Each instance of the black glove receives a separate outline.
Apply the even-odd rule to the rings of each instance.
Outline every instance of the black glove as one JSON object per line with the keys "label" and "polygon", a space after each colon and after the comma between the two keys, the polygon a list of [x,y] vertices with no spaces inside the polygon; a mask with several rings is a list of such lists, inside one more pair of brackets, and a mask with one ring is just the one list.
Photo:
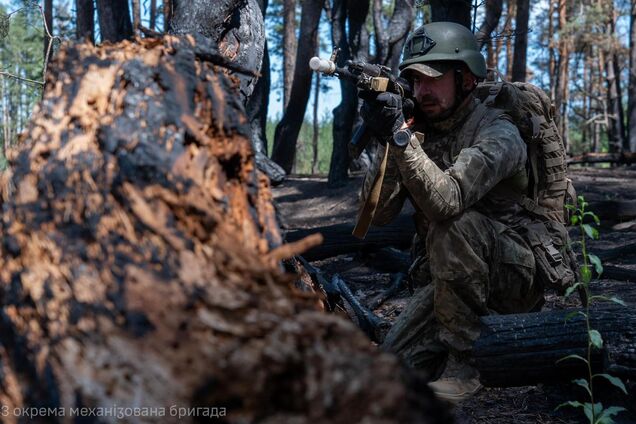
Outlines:
{"label": "black glove", "polygon": [[402,99],[399,95],[388,92],[383,92],[361,91],[358,96],[364,100],[360,111],[360,115],[370,130],[383,141],[387,141],[391,142],[394,134],[402,127],[404,120],[402,105]]}

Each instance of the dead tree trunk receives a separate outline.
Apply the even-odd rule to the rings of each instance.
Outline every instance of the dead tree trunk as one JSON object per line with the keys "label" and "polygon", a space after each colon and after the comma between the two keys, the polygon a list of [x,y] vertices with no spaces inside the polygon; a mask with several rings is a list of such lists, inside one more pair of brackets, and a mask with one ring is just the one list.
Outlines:
{"label": "dead tree trunk", "polygon": [[[333,111],[333,147],[328,178],[329,185],[333,187],[341,186],[347,178],[350,161],[348,146],[352,136],[354,122],[358,108],[357,90],[354,83],[345,79],[341,79],[340,84],[342,98],[340,103]],[[333,6],[332,40],[334,46],[340,47],[339,65],[342,66],[346,60],[357,59],[359,54],[368,54],[359,50],[362,33],[362,28],[365,23],[369,7],[369,2],[365,0],[355,0],[351,1],[335,0]]]}
{"label": "dead tree trunk", "polygon": [[92,43],[94,43],[94,4],[93,0],[75,0],[76,10],[76,33],[78,40],[88,39]]}
{"label": "dead tree trunk", "polygon": [[429,2],[431,6],[432,16],[432,22],[447,21],[454,22],[463,25],[472,30],[472,23],[471,16],[472,4],[471,0],[430,0]]}
{"label": "dead tree trunk", "polygon": [[[317,297],[297,292],[277,264],[281,258],[299,252],[295,246],[277,246],[279,237],[266,178],[255,170],[247,122],[230,80],[201,58],[220,62],[204,38],[167,36],[163,39],[94,47],[88,43],[64,47],[52,63],[44,98],[18,150],[10,155],[11,175],[3,174],[0,262],[0,400],[5,408],[88,408],[137,407],[162,408],[168,418],[168,407],[224,409],[226,422],[392,422],[445,423],[449,418],[437,407],[424,383],[400,369],[396,359],[378,351],[350,322],[317,311]],[[171,420],[150,415],[138,418],[141,423]],[[9,422],[18,422],[18,417],[2,417]]]}
{"label": "dead tree trunk", "polygon": [[128,0],[97,0],[97,6],[100,30],[102,41],[116,42],[133,37],[133,31]]}
{"label": "dead tree trunk", "polygon": [[[575,360],[558,361],[568,355],[574,354],[586,357],[588,338],[585,322],[580,315],[566,321],[566,316],[571,310],[528,314],[489,316],[482,318],[482,332],[473,349],[475,364],[480,373],[480,380],[484,385],[496,387],[506,387],[532,385],[542,382],[566,382],[574,378],[584,377],[587,371],[583,362]],[[595,350],[592,359],[595,372],[604,372],[633,380],[636,376],[636,354],[633,347],[636,343],[636,314],[633,307],[599,307],[591,310],[591,325],[601,333],[604,341],[604,349]]]}
{"label": "dead tree trunk", "polygon": [[288,105],[293,82],[295,61],[298,46],[298,42],[296,34],[296,0],[284,0],[283,5],[283,93],[283,109],[285,110]]}
{"label": "dead tree trunk", "polygon": [[301,14],[301,26],[295,65],[293,82],[289,102],[282,119],[276,127],[274,143],[271,157],[286,173],[290,173],[294,164],[298,136],[304,117],[311,90],[312,72],[308,66],[309,60],[317,53],[317,34],[320,17],[324,2],[320,0],[308,0],[303,2]]}
{"label": "dead tree trunk", "polygon": [[511,77],[512,81],[526,82],[526,69],[528,42],[528,28],[530,1],[528,0],[517,0],[516,20],[515,30],[514,53]]}
{"label": "dead tree trunk", "polygon": [[[280,182],[284,177],[284,171],[266,156],[266,139],[261,130],[262,123],[265,119],[269,92],[265,87],[268,83],[269,73],[269,58],[265,58],[265,41],[264,12],[267,4],[262,0],[194,0],[172,0],[173,15],[170,24],[170,32],[174,34],[201,34],[209,38],[219,46],[220,52],[232,62],[244,68],[254,71],[254,74],[235,74],[240,82],[240,93],[245,104],[254,129],[253,146],[257,156],[256,161],[258,167],[274,182]],[[260,72],[263,78],[255,77]],[[249,101],[254,94],[255,99]],[[267,69],[263,68],[267,62]]]}
{"label": "dead tree trunk", "polygon": [[45,61],[49,60],[49,47],[51,42],[51,38],[47,35],[53,32],[53,0],[44,0],[43,6],[44,16],[44,34],[43,38],[44,42],[43,49],[43,56]]}

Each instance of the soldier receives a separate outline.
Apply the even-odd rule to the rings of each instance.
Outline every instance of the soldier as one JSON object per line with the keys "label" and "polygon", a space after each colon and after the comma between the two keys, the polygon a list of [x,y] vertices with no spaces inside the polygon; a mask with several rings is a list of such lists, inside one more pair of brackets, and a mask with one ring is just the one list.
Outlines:
{"label": "soldier", "polygon": [[[397,354],[410,366],[424,370],[431,381],[430,385],[440,397],[456,401],[476,392],[481,387],[477,372],[469,363],[472,345],[479,335],[479,317],[488,314],[522,313],[539,309],[543,303],[543,285],[536,275],[535,256],[521,229],[539,220],[520,205],[519,198],[528,189],[527,146],[510,116],[495,108],[487,108],[473,95],[478,83],[486,77],[486,65],[472,33],[466,27],[453,23],[440,22],[424,25],[413,32],[405,46],[400,75],[411,81],[416,105],[413,118],[405,122],[401,97],[390,93],[361,93],[364,103],[361,112],[364,121],[384,147],[379,149],[363,184],[362,197],[368,200],[374,191],[379,194],[372,224],[384,225],[399,213],[407,198],[417,210],[414,217],[417,229],[411,278],[420,288],[387,335],[382,347]],[[372,189],[382,171],[379,190]]]}

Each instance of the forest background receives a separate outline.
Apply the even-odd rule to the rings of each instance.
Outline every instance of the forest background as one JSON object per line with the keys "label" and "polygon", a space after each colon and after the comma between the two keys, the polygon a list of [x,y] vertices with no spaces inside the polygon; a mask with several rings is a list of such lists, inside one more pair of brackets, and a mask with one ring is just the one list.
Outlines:
{"label": "forest background", "polygon": [[[530,82],[544,89],[553,101],[568,153],[572,156],[590,152],[609,153],[636,152],[636,1],[627,0],[265,0],[256,0],[264,14],[268,48],[261,73],[269,86],[260,105],[261,113],[267,116],[264,131],[268,153],[287,173],[328,174],[330,183],[336,184],[347,176],[348,170],[365,164],[352,164],[345,148],[359,120],[356,113],[359,106],[352,83],[312,73],[307,66],[308,58],[314,55],[328,56],[333,46],[341,47],[341,59],[353,58],[396,68],[407,33],[425,22],[447,20],[463,23],[474,31],[490,68],[496,69],[505,80]],[[60,44],[87,38],[96,43],[163,33],[169,27],[171,2],[159,0],[46,0],[42,1],[6,0],[0,3],[0,121],[1,165],[7,148],[16,142],[42,92],[46,62]]]}

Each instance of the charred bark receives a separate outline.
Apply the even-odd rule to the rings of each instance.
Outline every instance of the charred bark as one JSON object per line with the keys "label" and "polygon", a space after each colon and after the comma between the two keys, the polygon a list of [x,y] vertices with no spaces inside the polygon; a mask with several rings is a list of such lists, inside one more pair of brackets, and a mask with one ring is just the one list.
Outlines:
{"label": "charred bark", "polygon": [[412,218],[406,215],[401,215],[388,225],[380,227],[371,227],[364,240],[360,240],[351,234],[354,228],[354,224],[337,224],[329,226],[298,230],[293,230],[286,233],[285,238],[287,242],[294,242],[315,233],[320,233],[323,237],[323,243],[307,251],[303,256],[309,260],[317,260],[348,253],[375,251],[389,246],[400,248],[408,248],[412,241],[415,230]]}
{"label": "charred bark", "polygon": [[116,42],[133,37],[133,31],[128,0],[96,0],[100,30],[102,41]]}
{"label": "charred bark", "polygon": [[513,63],[511,77],[512,81],[526,82],[526,69],[528,42],[528,29],[530,1],[528,0],[517,0],[516,21]]}
{"label": "charred bark", "polygon": [[79,40],[88,40],[92,43],[94,43],[94,4],[93,0],[75,0],[76,12],[76,35]]}
{"label": "charred bark", "polygon": [[256,164],[276,184],[284,179],[284,171],[267,157],[266,152],[267,141],[263,127],[266,120],[267,106],[269,99],[269,82],[270,74],[268,53],[266,47],[264,28],[264,16],[268,1],[260,0],[224,0],[220,1],[202,0],[189,1],[173,0],[173,14],[170,24],[170,32],[176,34],[189,34],[196,33],[206,36],[219,46],[219,51],[231,61],[242,67],[261,74],[261,78],[246,74],[237,74],[240,84],[240,92],[253,128],[253,146],[256,156]]}
{"label": "charred bark", "polygon": [[323,5],[323,0],[308,0],[303,3],[301,14],[301,26],[292,87],[289,102],[282,119],[278,124],[275,131],[275,136],[272,154],[272,158],[286,173],[290,173],[293,167],[298,136],[304,117],[311,90],[312,72],[308,65],[310,58],[316,54],[317,48],[317,36],[318,26]]}
{"label": "charred bark", "polygon": [[[0,271],[0,396],[3,406],[11,408],[139,407],[226,407],[225,422],[359,422],[363,421],[445,423],[449,417],[438,407],[426,385],[411,373],[401,372],[396,358],[380,352],[348,321],[319,312],[315,296],[293,289],[290,276],[281,273],[278,261],[295,249],[280,245],[267,179],[255,171],[249,139],[250,130],[231,81],[212,64],[197,59],[198,51],[210,51],[203,38],[168,36],[161,40],[152,39],[95,47],[89,43],[63,47],[50,67],[44,98],[18,149],[9,156],[12,175],[3,174]],[[140,421],[156,422],[154,416]]]}
{"label": "charred bark", "polygon": [[448,21],[461,24],[472,30],[472,23],[471,16],[472,4],[471,0],[430,0],[429,2],[431,6],[432,16],[432,22]]}
{"label": "charred bark", "polygon": [[[514,315],[495,315],[482,318],[482,330],[473,350],[475,364],[480,373],[480,380],[484,385],[494,387],[506,387],[521,386],[552,382],[565,382],[588,375],[585,364],[576,360],[559,361],[566,356],[574,354],[587,357],[588,331],[581,316],[565,320],[571,310]],[[632,307],[606,307],[593,308],[590,313],[592,327],[602,334],[604,342],[603,350],[593,350],[592,361],[594,372],[607,372],[613,375],[633,380],[636,376],[636,354],[633,347],[636,343],[636,314]]]}
{"label": "charred bark", "polygon": [[44,18],[44,25],[45,29],[43,38],[44,42],[43,49],[43,54],[44,60],[49,60],[49,47],[52,39],[48,35],[48,33],[53,33],[53,0],[44,0],[43,6]]}
{"label": "charred bark", "polygon": [[[348,149],[358,108],[357,87],[350,81],[342,78],[340,85],[342,98],[340,103],[333,111],[334,120],[333,125],[333,147],[328,178],[328,184],[333,187],[341,186],[348,177],[348,171],[350,160]],[[332,30],[332,43],[340,49],[339,66],[343,66],[347,60],[357,59],[360,54],[368,54],[359,50],[363,27],[369,8],[369,2],[364,0],[349,1],[339,0],[334,0],[332,12],[333,21]]]}
{"label": "charred bark", "polygon": [[298,40],[296,36],[296,0],[284,0],[283,5],[283,85],[283,108],[286,109],[289,102],[293,81],[295,62],[298,46]]}

